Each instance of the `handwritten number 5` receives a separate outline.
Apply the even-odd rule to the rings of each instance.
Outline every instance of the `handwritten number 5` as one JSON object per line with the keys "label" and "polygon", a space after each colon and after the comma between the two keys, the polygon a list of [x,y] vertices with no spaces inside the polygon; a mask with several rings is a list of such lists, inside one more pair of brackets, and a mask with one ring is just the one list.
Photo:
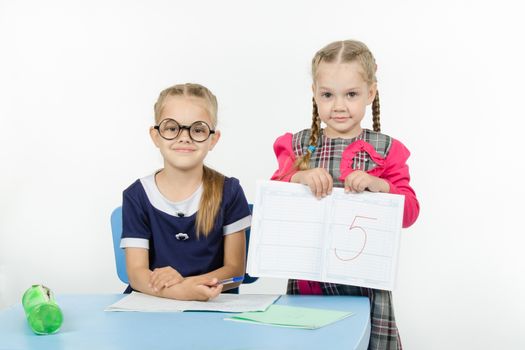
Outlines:
{"label": "handwritten number 5", "polygon": [[337,252],[337,248],[334,249],[334,252],[337,258],[343,261],[350,261],[355,259],[361,255],[364,250],[365,247],[367,242],[367,233],[363,227],[355,225],[357,219],[359,218],[364,219],[377,220],[377,218],[368,217],[362,216],[358,216],[356,215],[349,229],[349,231],[355,230],[359,230],[362,232],[364,239],[363,238],[363,243],[361,247],[357,253],[353,256],[349,258],[344,258],[340,256]]}

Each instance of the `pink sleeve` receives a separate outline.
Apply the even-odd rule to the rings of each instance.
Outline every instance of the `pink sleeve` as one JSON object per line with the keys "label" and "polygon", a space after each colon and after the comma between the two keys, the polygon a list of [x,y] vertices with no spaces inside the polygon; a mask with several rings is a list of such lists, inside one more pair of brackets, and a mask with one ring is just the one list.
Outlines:
{"label": "pink sleeve", "polygon": [[390,186],[390,193],[397,194],[401,194],[405,196],[403,222],[403,227],[405,228],[411,226],[416,220],[419,214],[419,203],[416,197],[415,191],[411,187],[409,183],[410,179],[409,169],[406,162],[410,154],[409,150],[400,142],[394,139],[393,140],[391,148],[386,158],[385,170],[381,176],[384,180],[388,182]]}
{"label": "pink sleeve", "polygon": [[278,164],[278,169],[274,173],[271,178],[271,180],[276,180],[281,181],[290,182],[292,176],[295,174],[296,170],[294,169],[295,157],[292,147],[292,133],[287,133],[279,137],[278,137],[274,143],[274,151],[277,158]]}

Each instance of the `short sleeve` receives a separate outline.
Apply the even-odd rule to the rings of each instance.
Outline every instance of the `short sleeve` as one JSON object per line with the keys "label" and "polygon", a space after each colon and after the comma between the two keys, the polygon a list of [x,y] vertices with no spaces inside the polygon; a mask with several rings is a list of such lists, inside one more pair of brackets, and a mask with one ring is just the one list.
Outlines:
{"label": "short sleeve", "polygon": [[225,182],[225,190],[226,201],[224,211],[223,234],[225,235],[241,231],[251,226],[251,212],[243,190],[239,182],[236,178],[228,178]]}
{"label": "short sleeve", "polygon": [[278,164],[278,169],[274,173],[271,178],[271,180],[276,180],[281,181],[290,182],[291,178],[297,171],[294,166],[296,159],[295,155],[292,148],[292,139],[293,135],[291,133],[287,133],[279,137],[278,137],[274,143],[274,151],[277,158]]}
{"label": "short sleeve", "polygon": [[405,196],[403,220],[403,227],[405,228],[411,226],[416,220],[419,214],[419,204],[415,192],[409,183],[410,179],[409,169],[406,163],[410,155],[409,150],[400,142],[394,139],[393,138],[391,148],[386,158],[385,166],[385,170],[381,176],[384,180],[388,182],[390,187],[390,193],[397,194],[401,194]]}
{"label": "short sleeve", "polygon": [[132,247],[149,249],[149,241],[151,237],[151,231],[146,214],[143,207],[140,203],[138,196],[134,195],[133,189],[141,185],[136,182],[135,187],[132,186],[125,191],[123,195],[122,216],[123,229],[120,247],[125,248]]}

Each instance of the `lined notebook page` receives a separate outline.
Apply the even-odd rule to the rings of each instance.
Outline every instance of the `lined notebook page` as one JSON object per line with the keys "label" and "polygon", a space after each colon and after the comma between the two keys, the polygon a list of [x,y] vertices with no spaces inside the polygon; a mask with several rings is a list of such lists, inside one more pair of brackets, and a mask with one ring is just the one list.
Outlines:
{"label": "lined notebook page", "polygon": [[340,188],[334,188],[331,195],[319,200],[312,195],[309,188],[303,185],[272,181],[259,181],[257,185],[256,200],[254,204],[248,259],[248,273],[253,276],[303,279],[346,284],[381,289],[392,290],[395,282],[404,200],[404,196],[390,194],[365,192],[357,194],[346,193]]}

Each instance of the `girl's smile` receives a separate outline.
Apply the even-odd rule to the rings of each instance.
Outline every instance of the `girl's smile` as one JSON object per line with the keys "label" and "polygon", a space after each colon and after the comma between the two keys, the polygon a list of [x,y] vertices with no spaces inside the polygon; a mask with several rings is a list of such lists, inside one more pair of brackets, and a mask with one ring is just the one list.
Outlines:
{"label": "girl's smile", "polygon": [[330,117],[330,119],[335,120],[337,122],[346,122],[349,118],[350,120],[350,117],[342,116],[334,116]]}
{"label": "girl's smile", "polygon": [[171,149],[176,152],[181,153],[190,153],[194,152],[198,150],[198,143],[194,143],[189,140],[185,139],[178,140],[182,137],[182,135],[178,135],[180,136],[176,139],[172,141]]}
{"label": "girl's smile", "polygon": [[177,152],[184,153],[190,153],[195,151],[195,149],[189,148],[174,148],[173,150]]}

